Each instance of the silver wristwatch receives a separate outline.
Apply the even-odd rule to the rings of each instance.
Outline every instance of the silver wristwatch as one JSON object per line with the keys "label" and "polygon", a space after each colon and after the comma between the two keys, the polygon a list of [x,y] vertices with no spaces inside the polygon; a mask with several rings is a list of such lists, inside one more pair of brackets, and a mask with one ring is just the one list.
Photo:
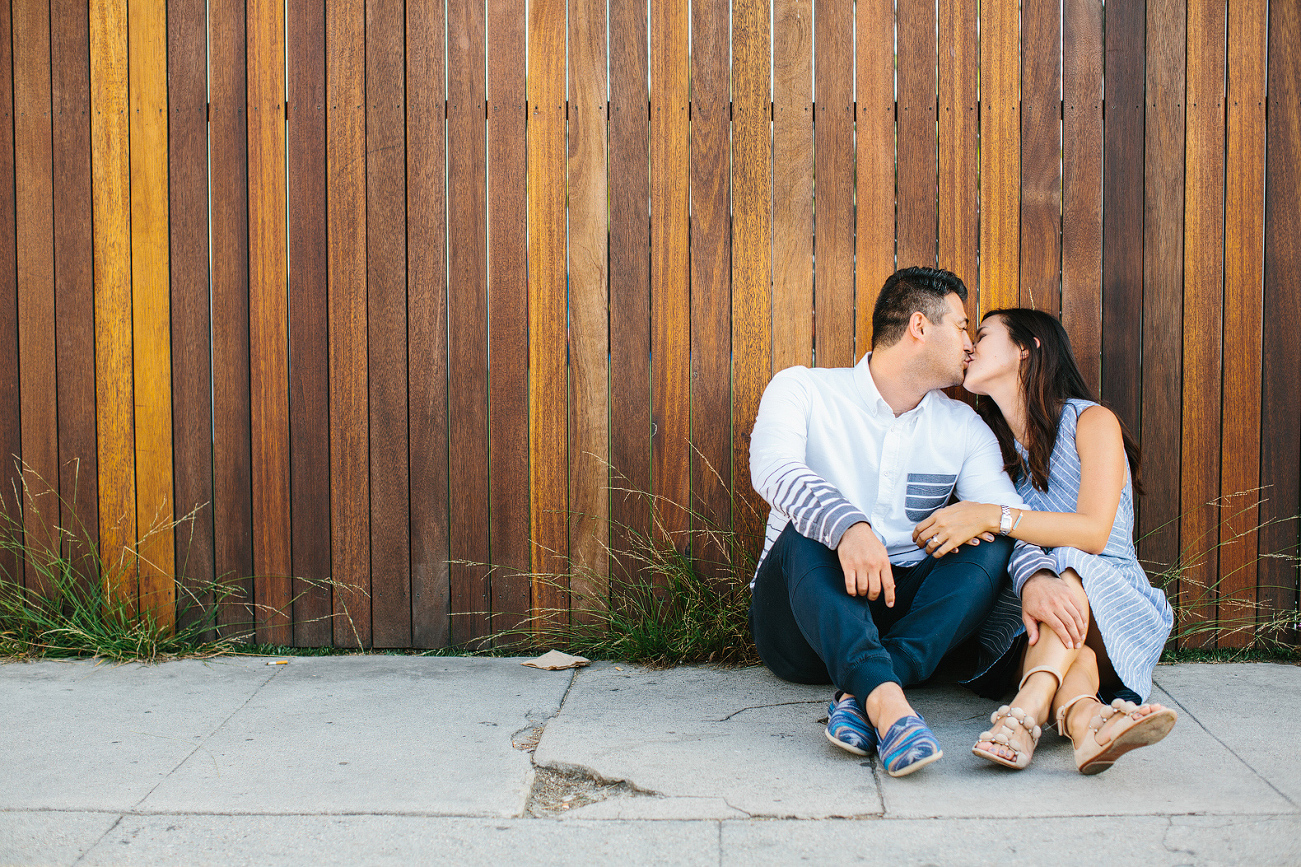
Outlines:
{"label": "silver wristwatch", "polygon": [[1001,505],[1001,515],[999,525],[999,535],[1004,536],[1009,535],[1013,528],[1012,510],[1010,506],[1006,505]]}

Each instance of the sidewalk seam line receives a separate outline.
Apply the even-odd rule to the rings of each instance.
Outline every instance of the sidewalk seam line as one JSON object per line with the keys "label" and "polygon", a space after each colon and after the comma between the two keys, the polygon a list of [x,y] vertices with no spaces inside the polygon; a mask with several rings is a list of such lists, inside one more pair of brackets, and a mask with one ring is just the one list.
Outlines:
{"label": "sidewalk seam line", "polygon": [[1239,755],[1236,751],[1213,732],[1188,708],[1160,684],[1154,680],[1154,685],[1158,687],[1191,719],[1209,736],[1222,746],[1226,751],[1247,768],[1262,782],[1296,810],[1298,805],[1293,799],[1283,792],[1249,762]]}
{"label": "sidewalk seam line", "polygon": [[83,862],[88,854],[102,842],[122,821],[126,814],[120,813],[112,825],[108,828],[90,845],[85,849],[73,863],[73,867]]}
{"label": "sidewalk seam line", "polygon": [[133,810],[138,809],[156,790],[160,786],[195,755],[201,749],[205,749],[206,743],[214,737],[237,714],[244,709],[261,690],[280,674],[280,667],[275,667],[266,679],[254,689],[240,706],[236,708],[225,718],[188,753],[133,806]]}

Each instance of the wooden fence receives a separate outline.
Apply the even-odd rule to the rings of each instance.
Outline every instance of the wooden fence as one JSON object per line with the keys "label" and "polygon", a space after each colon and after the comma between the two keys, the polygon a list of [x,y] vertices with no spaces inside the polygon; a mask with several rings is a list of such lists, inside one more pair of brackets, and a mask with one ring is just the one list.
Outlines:
{"label": "wooden fence", "polygon": [[[965,278],[977,309],[1030,304],[1061,314],[1088,375],[1143,443],[1147,494],[1141,505],[1142,555],[1157,564],[1188,560],[1182,591],[1206,621],[1297,609],[1297,567],[1266,554],[1297,551],[1301,439],[1301,14],[1296,3],[1250,0],[1111,0],[1078,0],[1023,5],[956,0],[774,0],[653,0],[330,0],[9,0],[0,18],[0,454],[18,456],[68,501],[62,513],[34,486],[22,519],[33,539],[80,522],[113,564],[142,535],[141,558],[112,573],[118,591],[169,618],[178,598],[225,579],[258,608],[257,639],[284,643],[438,647],[516,625],[531,612],[570,604],[564,588],[528,574],[577,570],[570,594],[599,600],[611,590],[606,544],[651,521],[645,499],[611,492],[610,477],[729,524],[732,490],[749,499],[746,436],[770,374],[791,364],[850,365],[866,350],[874,291],[896,266],[939,263]],[[660,508],[670,532],[687,528],[684,510]],[[222,605],[224,625],[249,620],[247,606]],[[165,525],[200,506],[194,524]]]}

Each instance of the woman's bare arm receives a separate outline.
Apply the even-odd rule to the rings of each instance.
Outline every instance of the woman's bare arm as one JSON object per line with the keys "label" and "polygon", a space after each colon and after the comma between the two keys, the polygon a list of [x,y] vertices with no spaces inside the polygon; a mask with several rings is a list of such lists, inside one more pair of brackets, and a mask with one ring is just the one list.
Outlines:
{"label": "woman's bare arm", "polygon": [[[1119,421],[1111,411],[1102,406],[1093,406],[1081,413],[1077,422],[1076,445],[1081,465],[1081,480],[1076,512],[1045,512],[1025,511],[1011,534],[1013,538],[1045,547],[1073,547],[1094,554],[1100,553],[1106,546],[1123,490],[1127,460]],[[983,533],[997,533],[1001,514],[1000,506],[973,502],[961,502],[939,510],[917,525],[914,532],[914,541],[938,557]],[[1014,520],[1020,511],[1013,509]]]}

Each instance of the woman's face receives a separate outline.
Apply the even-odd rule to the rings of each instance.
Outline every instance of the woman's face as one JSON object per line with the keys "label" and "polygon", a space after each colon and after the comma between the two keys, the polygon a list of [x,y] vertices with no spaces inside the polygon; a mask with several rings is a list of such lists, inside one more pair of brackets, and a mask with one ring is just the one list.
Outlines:
{"label": "woman's face", "polygon": [[1002,381],[1014,385],[1019,383],[1020,360],[1026,355],[1025,351],[1012,342],[1007,328],[1001,316],[995,315],[984,319],[977,332],[971,357],[966,370],[963,386],[969,393],[986,395],[991,394],[990,389]]}

